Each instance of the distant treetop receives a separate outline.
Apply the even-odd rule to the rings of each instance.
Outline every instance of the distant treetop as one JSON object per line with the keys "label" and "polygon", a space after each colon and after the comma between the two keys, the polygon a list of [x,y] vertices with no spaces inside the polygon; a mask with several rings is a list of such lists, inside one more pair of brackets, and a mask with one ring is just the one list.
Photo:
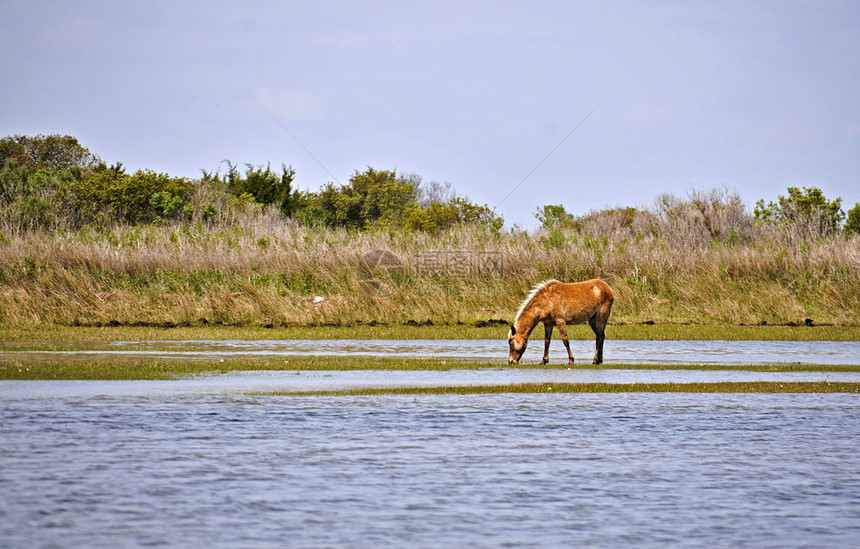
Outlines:
{"label": "distant treetop", "polygon": [[50,170],[63,170],[71,168],[91,168],[100,163],[100,159],[79,143],[77,139],[72,136],[50,135],[46,136],[41,134],[34,137],[18,135],[11,136],[0,139],[0,170],[12,161],[33,174],[41,169]]}

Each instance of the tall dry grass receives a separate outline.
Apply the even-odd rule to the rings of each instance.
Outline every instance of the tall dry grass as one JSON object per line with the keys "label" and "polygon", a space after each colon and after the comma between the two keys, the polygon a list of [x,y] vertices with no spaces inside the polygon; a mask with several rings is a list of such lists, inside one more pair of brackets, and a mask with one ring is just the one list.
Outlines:
{"label": "tall dry grass", "polygon": [[[570,281],[601,277],[614,289],[616,300],[611,322],[770,323],[803,323],[808,317],[817,323],[858,324],[860,317],[860,237],[800,237],[787,228],[755,225],[734,206],[708,210],[693,201],[674,203],[669,200],[646,215],[627,216],[621,211],[589,216],[579,226],[495,234],[473,227],[459,227],[437,235],[384,230],[364,232],[309,227],[260,211],[211,227],[196,225],[117,227],[105,231],[7,232],[0,242],[0,324],[8,326],[151,323],[156,324],[217,323],[260,325],[434,322],[451,323],[511,318],[531,285],[547,277]],[[447,276],[421,271],[420,255],[445,250],[489,252],[502,258],[502,269]],[[389,250],[399,259],[401,268],[369,270],[364,258],[375,250]]]}

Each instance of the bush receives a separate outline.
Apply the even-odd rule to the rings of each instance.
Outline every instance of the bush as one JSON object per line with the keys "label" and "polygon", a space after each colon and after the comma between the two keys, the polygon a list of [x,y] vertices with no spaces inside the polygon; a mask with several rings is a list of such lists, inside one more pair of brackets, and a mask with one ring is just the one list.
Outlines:
{"label": "bush", "polygon": [[[182,205],[182,199],[178,196],[173,196],[169,191],[161,191],[153,194],[150,200],[150,204],[155,210],[158,215],[167,218],[173,217],[179,210]],[[193,208],[190,213],[193,215]]]}
{"label": "bush", "polygon": [[30,174],[26,169],[15,162],[11,162],[4,165],[2,170],[0,170],[0,203],[5,204],[10,204],[21,197],[31,194],[32,187],[29,182]]}
{"label": "bush", "polygon": [[426,186],[422,184],[419,175],[398,176],[396,171],[378,170],[369,167],[364,173],[355,172],[348,185],[336,186],[330,183],[317,194],[310,193],[301,199],[302,204],[298,218],[307,223],[317,221],[333,227],[339,226],[354,229],[367,229],[373,227],[382,227],[422,231],[432,233],[460,224],[474,224],[498,233],[504,221],[489,207],[471,203],[468,199],[456,196],[451,190],[449,185],[432,182]]}
{"label": "bush", "polygon": [[754,211],[755,218],[766,224],[776,224],[791,227],[800,232],[802,236],[826,236],[837,232],[845,215],[841,208],[841,197],[831,201],[827,199],[819,188],[815,187],[799,189],[795,187],[788,187],[788,196],[779,196],[777,202],[770,202],[765,206],[764,200],[759,200],[756,204]]}
{"label": "bush", "polygon": [[150,222],[158,217],[165,216],[169,217],[179,210],[189,197],[191,189],[191,183],[183,178],[172,178],[166,174],[161,174],[148,170],[139,170],[131,175],[126,173],[120,163],[110,167],[102,166],[84,180],[71,182],[66,186],[76,217],[75,222],[80,225],[99,224],[110,221],[133,224]]}
{"label": "bush", "polygon": [[[249,196],[256,202],[263,205],[275,204],[286,217],[291,217],[296,207],[297,193],[291,188],[296,173],[292,168],[282,164],[282,170],[280,175],[272,171],[270,165],[255,167],[246,163],[246,170],[244,175],[240,174],[237,168],[227,161],[229,171],[225,177],[226,189],[236,197]],[[220,177],[216,174],[213,180],[218,181]],[[211,177],[210,175],[204,173],[204,177]]]}
{"label": "bush", "polygon": [[847,216],[847,220],[845,225],[844,230],[847,234],[860,234],[860,203],[856,203],[852,209],[848,211]]}
{"label": "bush", "polygon": [[660,223],[657,228],[661,235],[678,242],[684,242],[693,249],[713,243],[734,243],[740,235],[746,233],[749,227],[750,219],[740,197],[723,188],[706,191],[696,190],[689,193],[687,201],[668,194],[661,195],[655,203],[654,214]]}
{"label": "bush", "polygon": [[99,163],[99,159],[87,149],[78,143],[77,139],[71,136],[49,135],[50,136],[38,135],[34,137],[15,135],[0,139],[0,167],[4,167],[11,162],[20,166],[27,172],[34,173],[40,170],[66,170],[74,167],[81,168],[91,168]]}
{"label": "bush", "polygon": [[467,224],[479,226],[498,234],[503,224],[503,220],[492,211],[489,207],[476,205],[461,197],[454,197],[447,202],[432,202],[426,207],[421,207],[416,204],[409,210],[404,222],[404,228],[411,230],[418,230],[430,233],[435,233],[458,225]]}
{"label": "bush", "polygon": [[378,170],[369,167],[365,172],[355,172],[348,184],[339,186],[329,183],[323,188],[314,201],[314,205],[318,208],[324,223],[330,226],[364,229],[373,226],[401,226],[411,207],[415,205],[417,196],[417,189],[411,180],[397,176],[396,171]]}
{"label": "bush", "polygon": [[565,210],[564,205],[546,205],[536,211],[534,215],[537,220],[541,223],[541,227],[548,230],[567,228],[577,228],[576,217]]}
{"label": "bush", "polygon": [[42,169],[32,174],[15,162],[7,162],[0,172],[0,220],[7,226],[18,230],[49,229],[60,225],[63,219],[61,186],[67,181],[71,181],[80,176],[80,169],[50,172]]}

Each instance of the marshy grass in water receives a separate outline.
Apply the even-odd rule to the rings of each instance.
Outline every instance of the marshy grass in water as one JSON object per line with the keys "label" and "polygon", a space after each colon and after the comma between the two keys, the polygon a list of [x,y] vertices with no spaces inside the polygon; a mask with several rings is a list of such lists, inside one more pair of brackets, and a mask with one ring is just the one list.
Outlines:
{"label": "marshy grass in water", "polygon": [[860,365],[771,364],[767,365],[693,365],[625,364],[581,365],[553,364],[542,366],[531,364],[508,366],[502,358],[498,363],[491,363],[421,358],[355,357],[316,356],[291,356],[277,359],[175,360],[136,358],[120,360],[95,356],[86,360],[54,360],[0,361],[0,380],[96,380],[173,379],[204,374],[221,374],[246,371],[352,371],[356,370],[429,371],[470,370],[516,368],[527,369],[534,368],[564,370],[575,369],[674,370],[792,372],[860,372]]}
{"label": "marshy grass in water", "polygon": [[597,383],[552,383],[450,387],[410,387],[357,389],[292,393],[274,392],[262,394],[285,396],[365,396],[388,395],[463,395],[540,393],[551,394],[580,393],[774,393],[860,393],[860,383],[842,382],[719,382],[715,383],[641,383],[619,384]]}

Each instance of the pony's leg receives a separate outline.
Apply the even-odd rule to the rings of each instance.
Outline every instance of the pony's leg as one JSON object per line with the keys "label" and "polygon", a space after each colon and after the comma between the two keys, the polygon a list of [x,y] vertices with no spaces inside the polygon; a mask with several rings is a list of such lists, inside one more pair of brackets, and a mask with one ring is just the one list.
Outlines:
{"label": "pony's leg", "polygon": [[593,362],[593,364],[598,365],[603,363],[603,348],[605,339],[605,335],[603,331],[599,332],[601,333],[596,334],[596,339],[595,343],[596,347]]}
{"label": "pony's leg", "polygon": [[562,340],[567,351],[569,359],[569,364],[574,364],[574,357],[570,349],[568,336],[566,328],[566,324],[562,321],[557,323],[558,328],[560,333],[562,337]]}
{"label": "pony's leg", "polygon": [[548,357],[553,327],[553,324],[545,323],[545,345],[543,358],[541,364],[548,364]]}
{"label": "pony's leg", "polygon": [[603,350],[605,338],[605,326],[608,319],[608,315],[604,316],[599,312],[588,321],[595,335],[595,353],[593,361],[593,364],[598,365],[603,363]]}

